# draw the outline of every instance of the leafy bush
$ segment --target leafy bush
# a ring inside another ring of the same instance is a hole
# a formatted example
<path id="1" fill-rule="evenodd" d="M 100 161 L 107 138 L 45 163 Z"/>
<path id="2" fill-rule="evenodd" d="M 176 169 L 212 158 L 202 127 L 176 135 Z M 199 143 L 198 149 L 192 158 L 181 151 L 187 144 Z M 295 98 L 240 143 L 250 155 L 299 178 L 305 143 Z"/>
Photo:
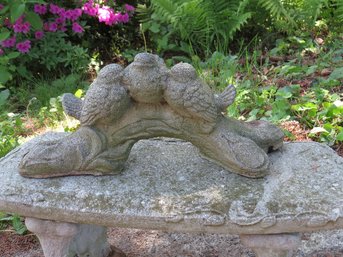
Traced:
<path id="1" fill-rule="evenodd" d="M 17 135 L 21 134 L 23 130 L 21 117 L 22 116 L 11 113 L 0 113 L 0 158 L 7 154 L 8 152 L 14 148 L 19 145 L 19 140 Z"/>
<path id="2" fill-rule="evenodd" d="M 83 2 L 77 1 L 69 1 L 71 2 L 60 1 L 63 5 L 52 3 L 47 4 L 41 0 L 34 0 L 30 1 L 22 0 L 16 0 L 12 1 L 6 0 L 0 6 L 0 43 L 2 47 L 0 51 L 0 84 L 4 85 L 8 81 L 12 79 L 14 72 L 18 71 L 20 75 L 26 77 L 31 77 L 36 75 L 38 71 L 45 72 L 44 67 L 46 64 L 48 70 L 63 71 L 71 69 L 72 72 L 78 72 L 85 69 L 87 64 L 84 60 L 87 58 L 86 51 L 79 46 L 75 46 L 70 43 L 70 39 L 80 37 L 87 27 L 85 18 L 97 18 L 97 24 L 102 23 L 110 26 L 122 23 L 127 23 L 134 10 L 133 6 L 126 4 L 122 6 L 118 6 L 113 2 L 109 5 L 104 4 L 103 1 L 98 1 L 88 0 Z M 62 70 L 61 65 L 64 61 L 64 66 Z M 16 66 L 20 63 L 20 67 Z"/>
<path id="3" fill-rule="evenodd" d="M 24 76 L 28 74 L 35 74 L 40 75 L 49 74 L 52 70 L 56 74 L 81 73 L 85 72 L 89 62 L 90 57 L 85 49 L 76 45 L 72 45 L 70 42 L 66 41 L 66 34 L 62 32 L 54 32 L 56 33 L 47 32 L 42 40 L 36 43 L 35 47 L 32 48 L 30 52 L 22 56 L 21 57 L 16 66 L 19 73 Z M 31 73 L 27 73 L 29 69 Z"/>

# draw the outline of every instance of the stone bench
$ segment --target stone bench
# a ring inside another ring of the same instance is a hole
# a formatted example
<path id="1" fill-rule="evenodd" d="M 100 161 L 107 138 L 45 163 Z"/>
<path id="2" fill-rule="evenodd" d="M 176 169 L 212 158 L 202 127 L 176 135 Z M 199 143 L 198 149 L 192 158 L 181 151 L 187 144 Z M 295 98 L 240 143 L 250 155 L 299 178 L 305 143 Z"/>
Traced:
<path id="1" fill-rule="evenodd" d="M 239 234 L 243 243 L 254 250 L 258 256 L 291 256 L 292 251 L 297 248 L 300 242 L 299 233 L 305 232 L 343 228 L 343 159 L 328 147 L 317 143 L 286 143 L 281 150 L 270 154 L 271 166 L 270 174 L 262 179 L 250 179 L 229 172 L 205 159 L 201 158 L 196 148 L 189 143 L 178 140 L 166 139 L 143 140 L 137 143 L 132 150 L 127 166 L 122 174 L 113 176 L 80 176 L 45 179 L 31 179 L 20 177 L 17 166 L 26 148 L 38 141 L 64 137 L 66 133 L 48 133 L 19 147 L 0 160 L 0 211 L 14 212 L 26 217 L 26 226 L 39 237 L 45 256 L 49 257 L 76 256 L 100 257 L 105 256 L 123 256 L 118 252 L 112 251 L 106 240 L 106 227 L 116 227 L 150 229 L 185 232 L 199 232 L 229 234 Z"/>

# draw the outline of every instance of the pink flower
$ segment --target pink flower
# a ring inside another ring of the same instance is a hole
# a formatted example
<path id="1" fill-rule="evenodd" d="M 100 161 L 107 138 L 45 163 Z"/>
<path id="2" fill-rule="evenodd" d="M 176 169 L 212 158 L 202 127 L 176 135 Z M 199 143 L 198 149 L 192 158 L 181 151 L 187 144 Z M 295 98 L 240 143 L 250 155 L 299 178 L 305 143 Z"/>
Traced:
<path id="1" fill-rule="evenodd" d="M 59 17 L 54 21 L 59 24 L 63 24 L 65 22 L 65 18 L 63 17 Z"/>
<path id="2" fill-rule="evenodd" d="M 4 48 L 7 48 L 14 47 L 16 43 L 16 37 L 14 36 L 12 37 L 2 41 L 1 44 Z"/>
<path id="3" fill-rule="evenodd" d="M 12 25 L 9 18 L 5 18 L 3 22 L 6 27 L 11 28 L 12 28 Z"/>
<path id="4" fill-rule="evenodd" d="M 34 7 L 34 12 L 38 14 L 42 15 L 46 14 L 47 10 L 47 6 L 43 4 L 35 4 Z"/>
<path id="5" fill-rule="evenodd" d="M 35 34 L 35 38 L 39 40 L 43 38 L 44 36 L 44 32 L 42 31 L 36 31 Z"/>
<path id="6" fill-rule="evenodd" d="M 60 11 L 60 7 L 54 4 L 50 4 L 50 13 L 55 14 L 59 14 Z"/>
<path id="7" fill-rule="evenodd" d="M 47 22 L 46 21 L 43 25 L 43 29 L 46 31 L 49 31 L 49 23 Z"/>
<path id="8" fill-rule="evenodd" d="M 124 13 L 126 14 L 121 14 L 120 20 L 119 21 L 123 23 L 125 23 L 129 22 L 129 17 L 128 13 Z"/>
<path id="9" fill-rule="evenodd" d="M 56 32 L 58 28 L 58 26 L 56 22 L 53 22 L 49 24 L 49 31 L 52 32 Z"/>
<path id="10" fill-rule="evenodd" d="M 73 10 L 68 10 L 65 12 L 65 16 L 68 20 L 69 19 L 73 21 L 76 21 L 82 14 L 82 10 L 78 8 L 77 8 Z"/>
<path id="11" fill-rule="evenodd" d="M 78 8 L 77 8 L 73 10 L 72 13 L 71 20 L 74 21 L 78 19 L 82 14 L 82 9 Z"/>
<path id="12" fill-rule="evenodd" d="M 0 56 L 4 55 L 4 50 L 0 48 Z"/>
<path id="13" fill-rule="evenodd" d="M 104 6 L 98 9 L 98 17 L 100 22 L 105 22 L 110 20 L 112 15 L 113 15 L 113 12 L 111 8 L 107 6 Z"/>
<path id="14" fill-rule="evenodd" d="M 72 25 L 72 30 L 76 33 L 81 33 L 85 30 L 81 27 L 83 26 L 81 26 L 76 22 L 75 21 Z"/>
<path id="15" fill-rule="evenodd" d="M 0 4 L 0 12 L 4 7 L 4 5 L 2 4 Z"/>
<path id="16" fill-rule="evenodd" d="M 22 42 L 21 42 L 16 45 L 17 50 L 22 53 L 26 53 L 29 52 L 30 48 L 31 48 L 31 44 L 30 40 L 26 40 Z"/>
<path id="17" fill-rule="evenodd" d="M 23 15 L 19 17 L 15 22 L 15 23 L 20 24 L 22 24 L 24 20 L 24 16 Z"/>
<path id="18" fill-rule="evenodd" d="M 93 3 L 94 4 L 92 0 L 90 0 L 84 4 L 82 8 L 83 12 L 88 15 L 93 17 L 97 15 L 99 7 L 99 6 L 97 3 L 94 7 Z"/>
<path id="19" fill-rule="evenodd" d="M 64 8 L 60 8 L 58 14 L 60 17 L 65 17 L 66 19 L 66 10 Z"/>
<path id="20" fill-rule="evenodd" d="M 24 21 L 24 17 L 22 15 L 21 17 L 17 19 L 13 26 L 13 29 L 15 33 L 25 33 L 25 34 L 29 32 L 31 26 L 29 22 L 22 22 Z"/>
<path id="21" fill-rule="evenodd" d="M 13 29 L 15 33 L 18 33 L 22 32 L 22 24 L 20 23 L 16 23 L 13 25 Z"/>
<path id="22" fill-rule="evenodd" d="M 131 6 L 133 5 L 125 4 L 124 7 L 127 12 L 134 12 L 135 11 L 135 7 Z"/>
<path id="23" fill-rule="evenodd" d="M 118 17 L 117 13 L 115 14 L 113 9 L 107 6 L 104 6 L 98 9 L 98 14 L 99 22 L 105 22 L 105 24 L 110 26 L 118 22 Z"/>
<path id="24" fill-rule="evenodd" d="M 66 28 L 64 23 L 60 25 L 59 28 L 60 31 L 65 32 L 67 31 L 67 28 Z"/>
<path id="25" fill-rule="evenodd" d="M 66 19 L 71 19 L 73 15 L 73 10 L 67 10 L 66 12 L 65 10 L 65 15 Z"/>
<path id="26" fill-rule="evenodd" d="M 28 22 L 26 22 L 22 24 L 22 32 L 26 34 L 27 33 L 30 31 L 31 24 Z"/>

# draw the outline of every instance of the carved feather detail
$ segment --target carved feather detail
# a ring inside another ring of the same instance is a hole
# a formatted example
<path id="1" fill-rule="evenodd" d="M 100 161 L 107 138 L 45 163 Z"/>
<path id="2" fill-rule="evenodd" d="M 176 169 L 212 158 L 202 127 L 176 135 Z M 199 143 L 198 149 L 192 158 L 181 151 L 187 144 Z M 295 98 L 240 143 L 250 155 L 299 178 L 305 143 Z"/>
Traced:
<path id="1" fill-rule="evenodd" d="M 71 116 L 79 120 L 80 120 L 81 113 L 83 101 L 72 94 L 71 93 L 67 93 L 62 96 L 62 104 L 64 111 L 67 115 Z"/>
<path id="2" fill-rule="evenodd" d="M 236 95 L 236 90 L 234 86 L 230 84 L 226 88 L 221 94 L 216 96 L 216 104 L 218 108 L 221 112 L 225 112 L 228 106 L 229 106 L 234 102 Z"/>

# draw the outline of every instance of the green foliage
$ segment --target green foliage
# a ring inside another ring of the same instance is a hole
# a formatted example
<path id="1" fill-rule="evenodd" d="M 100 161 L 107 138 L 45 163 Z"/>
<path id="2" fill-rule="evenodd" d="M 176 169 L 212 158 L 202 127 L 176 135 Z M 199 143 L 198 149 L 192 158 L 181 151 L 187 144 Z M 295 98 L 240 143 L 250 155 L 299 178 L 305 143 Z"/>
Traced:
<path id="1" fill-rule="evenodd" d="M 55 32 L 53 33 L 46 33 L 44 38 L 35 45 L 29 53 L 21 57 L 17 64 L 19 74 L 25 78 L 31 78 L 38 75 L 43 76 L 54 71 L 55 76 L 59 76 L 67 72 L 76 74 L 86 72 L 90 58 L 84 48 L 72 44 L 68 41 L 66 41 L 66 34 L 59 32 Z"/>
<path id="2" fill-rule="evenodd" d="M 19 55 L 19 53 L 15 51 L 12 51 L 4 55 L 0 56 L 0 88 L 4 86 L 7 81 L 11 80 L 13 76 L 11 75 L 15 72 L 16 68 L 15 65 L 12 64 L 12 60 L 18 57 Z"/>
<path id="3" fill-rule="evenodd" d="M 11 32 L 3 25 L 6 18 L 9 17 L 11 22 L 14 23 L 18 18 L 24 14 L 26 15 L 28 21 L 32 22 L 32 26 L 36 29 L 41 29 L 43 24 L 39 16 L 35 13 L 30 10 L 30 4 L 37 3 L 42 3 L 45 1 L 39 0 L 30 0 L 32 1 L 18 0 L 14 1 L 10 0 L 3 0 L 2 3 L 4 7 L 0 12 L 0 41 L 2 41 L 10 38 Z M 8 49 L 3 55 L 0 55 L 0 88 L 4 86 L 6 82 L 10 81 L 13 78 L 17 68 L 13 63 L 14 60 L 20 56 L 20 53 L 12 49 Z"/>
<path id="4" fill-rule="evenodd" d="M 339 21 L 343 21 L 343 0 L 336 0 L 335 2 L 334 0 L 333 7 L 335 8 L 334 15 Z"/>
<path id="5" fill-rule="evenodd" d="M 23 131 L 23 124 L 20 115 L 12 113 L 8 113 L 4 112 L 6 113 L 0 113 L 0 157 L 2 157 L 8 153 L 8 152 L 14 148 L 19 145 L 19 140 L 18 135 L 20 135 Z"/>
<path id="6" fill-rule="evenodd" d="M 137 9 L 139 18 L 142 23 L 142 31 L 148 34 L 147 38 L 151 40 L 158 52 L 168 57 L 169 53 L 180 54 L 185 54 L 189 57 L 196 55 L 204 59 L 209 58 L 213 52 L 217 51 L 227 55 L 232 44 L 238 42 L 236 35 L 241 36 L 240 40 L 250 41 L 258 34 L 262 36 L 262 40 L 268 42 L 269 37 L 277 37 L 286 34 L 292 36 L 298 36 L 302 33 L 312 33 L 313 37 L 322 33 L 327 33 L 327 28 L 334 24 L 339 30 L 343 15 L 343 0 L 296 0 L 243 0 L 218 1 L 198 0 L 177 1 L 167 0 L 151 0 L 151 5 L 147 6 L 140 5 Z"/>
<path id="7" fill-rule="evenodd" d="M 78 123 L 72 124 L 73 123 L 64 122 L 66 118 L 61 103 L 61 95 L 68 92 L 75 93 L 79 97 L 83 96 L 84 89 L 88 87 L 89 83 L 82 80 L 81 76 L 77 74 L 73 74 L 53 81 L 36 80 L 34 88 L 28 88 L 22 87 L 15 90 L 11 97 L 9 97 L 9 90 L 0 91 L 0 100 L 3 104 L 0 110 L 0 157 L 5 155 L 14 148 L 20 144 L 22 137 L 33 133 L 37 129 L 44 127 L 53 127 L 62 124 L 66 131 L 72 131 Z M 25 110 L 19 113 L 18 110 Z"/>
<path id="8" fill-rule="evenodd" d="M 189 54 L 194 53 L 201 56 L 208 56 L 216 50 L 225 53 L 228 51 L 228 46 L 234 35 L 247 21 L 250 17 L 251 13 L 246 11 L 246 7 L 249 1 L 248 0 L 240 1 L 230 0 L 232 1 L 222 1 L 189 0 L 185 1 L 157 0 L 152 0 L 152 13 L 156 16 L 151 16 L 154 21 L 150 23 L 141 17 L 143 24 L 149 23 L 144 26 L 154 33 L 162 32 L 162 35 L 166 37 L 164 41 L 173 36 L 177 37 L 186 45 L 190 45 L 190 48 L 184 48 Z M 169 33 L 163 33 L 163 27 L 168 28 Z"/>
<path id="9" fill-rule="evenodd" d="M 271 54 L 290 55 L 292 58 L 277 65 L 269 63 L 268 57 L 264 57 L 264 61 L 260 62 L 261 54 L 257 49 L 251 53 L 241 54 L 240 57 L 215 53 L 205 62 L 201 62 L 198 58 L 193 58 L 193 62 L 206 82 L 220 91 L 228 84 L 236 84 L 237 92 L 236 100 L 227 110 L 228 115 L 248 121 L 257 119 L 268 120 L 275 123 L 291 120 L 296 120 L 311 132 L 309 136 L 318 141 L 326 142 L 330 145 L 341 142 L 343 138 L 343 94 L 341 85 L 343 81 L 342 70 L 343 61 L 342 54 L 342 43 L 334 41 L 326 47 L 314 46 L 311 40 L 291 37 L 287 40 L 280 40 Z M 331 75 L 320 77 L 321 70 L 331 68 Z M 305 54 L 311 54 L 316 53 L 317 57 L 313 60 Z M 278 80 L 289 81 L 286 85 L 278 85 Z M 302 81 L 307 82 L 307 87 L 303 88 Z M 245 75 L 237 77 L 237 73 Z M 305 58 L 308 63 L 304 65 Z"/>
<path id="10" fill-rule="evenodd" d="M 1 108 L 4 104 L 5 106 L 6 101 L 8 98 L 10 94 L 9 90 L 7 88 L 6 90 L 0 91 L 0 106 Z"/>
<path id="11" fill-rule="evenodd" d="M 0 212 L 0 231 L 6 229 L 8 225 L 11 225 L 16 233 L 22 235 L 23 235 L 28 231 L 24 223 L 23 218 L 16 214 L 11 215 L 3 213 Z"/>
<path id="12" fill-rule="evenodd" d="M 219 52 L 214 52 L 210 58 L 206 62 L 202 62 L 199 58 L 195 57 L 193 59 L 193 63 L 206 83 L 211 86 L 214 90 L 223 90 L 229 84 L 233 84 L 235 81 L 235 75 L 237 71 L 237 56 L 230 55 L 226 56 Z"/>
<path id="13" fill-rule="evenodd" d="M 277 19 L 280 19 L 284 17 L 287 18 L 288 21 L 294 22 L 292 18 L 290 17 L 289 13 L 285 8 L 283 1 L 279 0 L 261 0 L 258 2 L 262 5 L 261 6 L 265 8 L 269 11 L 271 15 Z"/>

